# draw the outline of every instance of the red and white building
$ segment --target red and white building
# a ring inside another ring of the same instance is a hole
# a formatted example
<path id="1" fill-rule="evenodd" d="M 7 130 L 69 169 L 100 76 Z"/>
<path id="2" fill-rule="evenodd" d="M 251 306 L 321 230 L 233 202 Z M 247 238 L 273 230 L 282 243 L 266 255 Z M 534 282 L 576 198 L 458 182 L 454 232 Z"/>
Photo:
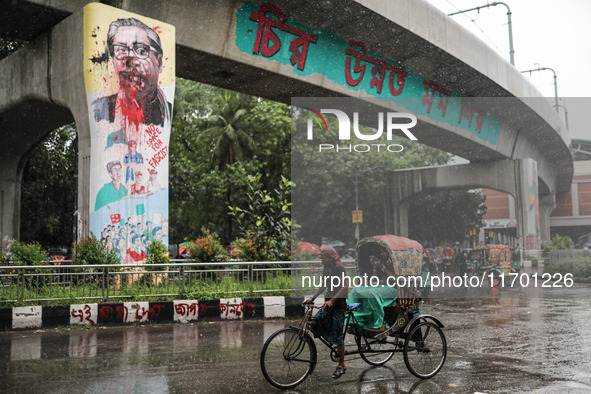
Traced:
<path id="1" fill-rule="evenodd" d="M 570 191 L 556 196 L 556 207 L 550 216 L 550 227 L 551 235 L 559 234 L 569 236 L 576 243 L 582 244 L 591 241 L 591 140 L 572 140 L 574 156 L 574 173 Z M 484 217 L 485 225 L 478 237 L 479 244 L 500 243 L 515 247 L 518 242 L 517 237 L 515 205 L 515 199 L 509 194 L 489 189 L 483 189 L 483 193 L 486 197 L 487 212 Z"/>

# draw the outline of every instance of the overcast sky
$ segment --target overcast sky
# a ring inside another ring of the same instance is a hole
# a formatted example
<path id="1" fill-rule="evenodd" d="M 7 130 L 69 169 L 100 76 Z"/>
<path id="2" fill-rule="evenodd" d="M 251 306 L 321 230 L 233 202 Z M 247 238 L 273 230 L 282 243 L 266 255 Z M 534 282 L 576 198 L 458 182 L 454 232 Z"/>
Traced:
<path id="1" fill-rule="evenodd" d="M 571 138 L 591 139 L 591 127 L 588 122 L 588 115 L 591 111 L 591 74 L 588 70 L 591 66 L 591 0 L 503 0 L 511 8 L 515 64 L 516 68 L 521 71 L 545 67 L 553 68 L 557 75 L 558 96 L 564 100 L 558 102 L 568 110 L 568 120 Z M 491 7 L 451 17 L 477 36 L 489 46 L 495 49 L 509 62 L 509 44 L 507 20 L 507 8 L 501 5 Z M 446 14 L 485 5 L 494 1 L 480 0 L 426 0 Z M 554 104 L 554 80 L 552 71 L 539 71 L 527 76 L 543 95 L 550 98 Z M 564 120 L 564 109 L 560 107 L 560 113 Z"/>

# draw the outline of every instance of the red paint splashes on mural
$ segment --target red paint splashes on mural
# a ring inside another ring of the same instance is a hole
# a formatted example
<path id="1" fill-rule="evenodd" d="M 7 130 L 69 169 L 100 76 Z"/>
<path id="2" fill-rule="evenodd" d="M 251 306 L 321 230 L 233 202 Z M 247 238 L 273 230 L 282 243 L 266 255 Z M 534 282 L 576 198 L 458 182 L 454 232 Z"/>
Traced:
<path id="1" fill-rule="evenodd" d="M 144 115 L 142 106 L 134 99 L 129 101 L 125 100 L 121 105 L 121 111 L 123 116 L 128 119 L 130 123 L 138 125 L 144 122 Z"/>

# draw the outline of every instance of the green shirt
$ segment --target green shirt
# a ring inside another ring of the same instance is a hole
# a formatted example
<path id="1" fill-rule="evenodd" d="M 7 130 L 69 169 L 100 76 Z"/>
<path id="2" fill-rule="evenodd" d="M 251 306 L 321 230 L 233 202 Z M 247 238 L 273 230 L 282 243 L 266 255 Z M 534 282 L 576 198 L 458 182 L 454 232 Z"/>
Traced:
<path id="1" fill-rule="evenodd" d="M 112 182 L 108 182 L 102 187 L 97 194 L 95 205 L 95 211 L 106 205 L 110 203 L 118 200 L 126 196 L 128 192 L 123 184 L 120 184 L 119 191 L 115 188 Z"/>

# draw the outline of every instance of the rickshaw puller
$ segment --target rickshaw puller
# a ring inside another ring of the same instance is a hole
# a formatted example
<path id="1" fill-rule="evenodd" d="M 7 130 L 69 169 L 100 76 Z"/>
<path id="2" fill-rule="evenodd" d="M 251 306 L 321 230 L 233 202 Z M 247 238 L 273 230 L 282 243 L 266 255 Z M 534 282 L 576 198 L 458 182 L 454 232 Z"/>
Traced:
<path id="1" fill-rule="evenodd" d="M 348 286 L 347 281 L 340 280 L 346 273 L 345 269 L 340 260 L 338 254 L 334 248 L 330 247 L 326 247 L 321 250 L 320 256 L 323 264 L 323 280 L 324 286 L 319 288 L 312 297 L 305 301 L 305 303 L 313 303 L 316 298 L 326 290 L 325 301 L 323 307 L 314 317 L 318 322 L 321 328 L 321 335 L 329 342 L 337 347 L 337 352 L 339 360 L 338 365 L 331 378 L 336 379 L 346 373 L 346 368 L 344 360 L 345 350 L 343 334 L 345 313 L 347 308 L 346 302 L 348 291 Z M 339 278 L 339 286 L 333 287 L 331 278 L 335 276 Z"/>

